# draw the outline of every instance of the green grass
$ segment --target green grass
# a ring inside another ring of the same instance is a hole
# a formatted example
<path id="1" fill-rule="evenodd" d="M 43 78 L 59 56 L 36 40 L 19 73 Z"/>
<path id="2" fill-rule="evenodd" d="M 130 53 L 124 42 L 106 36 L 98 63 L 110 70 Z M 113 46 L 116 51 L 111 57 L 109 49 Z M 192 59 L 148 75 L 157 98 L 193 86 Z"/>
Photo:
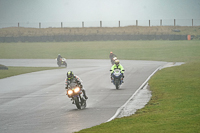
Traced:
<path id="1" fill-rule="evenodd" d="M 39 71 L 46 70 L 57 69 L 61 69 L 57 67 L 8 67 L 8 70 L 1 70 L 0 68 L 0 79 L 4 78 L 18 75 L 27 73 Z"/>
<path id="2" fill-rule="evenodd" d="M 4 59 L 8 59 L 12 58 L 17 59 L 26 58 L 31 59 L 52 59 L 56 58 L 59 53 L 64 57 L 68 59 L 107 59 L 111 50 L 117 55 L 119 59 L 134 60 L 146 60 L 169 61 L 180 61 L 185 62 L 198 60 L 200 55 L 200 48 L 199 41 L 106 41 L 104 42 L 98 41 L 96 42 L 62 42 L 58 43 L 54 42 L 44 43 L 0 43 L 0 58 Z"/>

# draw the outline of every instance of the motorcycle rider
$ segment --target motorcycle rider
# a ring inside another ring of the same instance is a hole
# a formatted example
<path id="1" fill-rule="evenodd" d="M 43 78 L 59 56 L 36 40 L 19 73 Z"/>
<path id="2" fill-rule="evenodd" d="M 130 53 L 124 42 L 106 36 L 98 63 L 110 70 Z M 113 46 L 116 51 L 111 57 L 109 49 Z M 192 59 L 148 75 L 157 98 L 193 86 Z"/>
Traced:
<path id="1" fill-rule="evenodd" d="M 66 85 L 65 89 L 67 90 L 68 89 L 68 85 L 71 83 L 76 83 L 81 89 L 86 100 L 87 99 L 89 98 L 86 96 L 86 93 L 81 82 L 81 79 L 76 75 L 74 75 L 72 71 L 68 71 L 67 74 L 67 78 L 65 80 L 65 85 Z"/>
<path id="2" fill-rule="evenodd" d="M 117 57 L 111 50 L 109 57 L 111 61 L 112 64 L 112 62 L 114 57 L 118 58 Z"/>
<path id="3" fill-rule="evenodd" d="M 62 57 L 59 53 L 57 59 L 57 64 L 59 65 L 60 60 Z"/>
<path id="4" fill-rule="evenodd" d="M 122 83 L 124 83 L 123 79 L 124 77 L 124 71 L 125 71 L 123 67 L 120 63 L 119 60 L 115 60 L 115 64 L 111 67 L 111 80 L 113 80 L 113 76 L 112 76 L 115 69 L 120 69 L 122 76 Z"/>

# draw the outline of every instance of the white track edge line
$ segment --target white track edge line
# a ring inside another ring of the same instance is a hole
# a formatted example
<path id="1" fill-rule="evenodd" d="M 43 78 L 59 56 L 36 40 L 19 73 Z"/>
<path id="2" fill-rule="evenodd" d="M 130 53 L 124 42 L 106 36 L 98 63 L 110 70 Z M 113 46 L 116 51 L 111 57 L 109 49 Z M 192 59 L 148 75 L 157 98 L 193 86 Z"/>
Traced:
<path id="1" fill-rule="evenodd" d="M 146 85 L 149 80 L 157 71 L 161 69 L 161 67 L 158 67 L 146 80 L 137 90 L 128 100 L 126 103 L 119 108 L 118 109 L 113 117 L 112 116 L 109 120 L 105 121 L 108 122 L 116 118 L 122 110 L 123 109 L 124 109 L 127 104 L 128 104 L 130 100 L 132 100 L 137 93 Z"/>

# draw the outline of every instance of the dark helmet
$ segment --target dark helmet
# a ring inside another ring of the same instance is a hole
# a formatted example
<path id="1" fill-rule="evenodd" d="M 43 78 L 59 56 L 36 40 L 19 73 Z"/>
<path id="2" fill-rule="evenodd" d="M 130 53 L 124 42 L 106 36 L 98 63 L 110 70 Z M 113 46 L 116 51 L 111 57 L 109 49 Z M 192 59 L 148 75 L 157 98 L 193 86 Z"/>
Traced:
<path id="1" fill-rule="evenodd" d="M 73 79 L 74 75 L 72 71 L 68 71 L 67 74 L 67 79 L 69 80 Z"/>

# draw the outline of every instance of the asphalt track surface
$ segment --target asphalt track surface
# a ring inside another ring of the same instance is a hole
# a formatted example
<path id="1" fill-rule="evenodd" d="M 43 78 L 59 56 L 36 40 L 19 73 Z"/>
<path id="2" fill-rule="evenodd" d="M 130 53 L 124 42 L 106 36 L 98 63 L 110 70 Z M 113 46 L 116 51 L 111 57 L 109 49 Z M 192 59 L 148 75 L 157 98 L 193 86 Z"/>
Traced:
<path id="1" fill-rule="evenodd" d="M 110 82 L 110 72 L 111 64 L 109 60 L 81 59 L 67 59 L 68 67 L 61 69 L 49 70 L 24 74 L 7 78 L 0 79 L 0 133 L 20 133 L 24 132 L 35 133 L 70 133 L 94 126 L 105 122 L 111 118 L 116 112 L 133 94 L 148 77 L 159 67 L 164 66 L 168 62 L 148 61 L 122 60 L 120 63 L 125 67 L 125 76 L 124 83 L 119 90 L 116 90 L 114 85 Z M 89 98 L 87 101 L 87 107 L 82 110 L 78 110 L 75 105 L 71 103 L 70 99 L 65 95 L 64 82 L 68 70 L 71 70 L 83 80 L 84 87 Z M 30 60 L 26 59 L 0 59 L 0 64 L 8 66 L 44 67 L 57 67 L 55 59 L 34 59 Z"/>

